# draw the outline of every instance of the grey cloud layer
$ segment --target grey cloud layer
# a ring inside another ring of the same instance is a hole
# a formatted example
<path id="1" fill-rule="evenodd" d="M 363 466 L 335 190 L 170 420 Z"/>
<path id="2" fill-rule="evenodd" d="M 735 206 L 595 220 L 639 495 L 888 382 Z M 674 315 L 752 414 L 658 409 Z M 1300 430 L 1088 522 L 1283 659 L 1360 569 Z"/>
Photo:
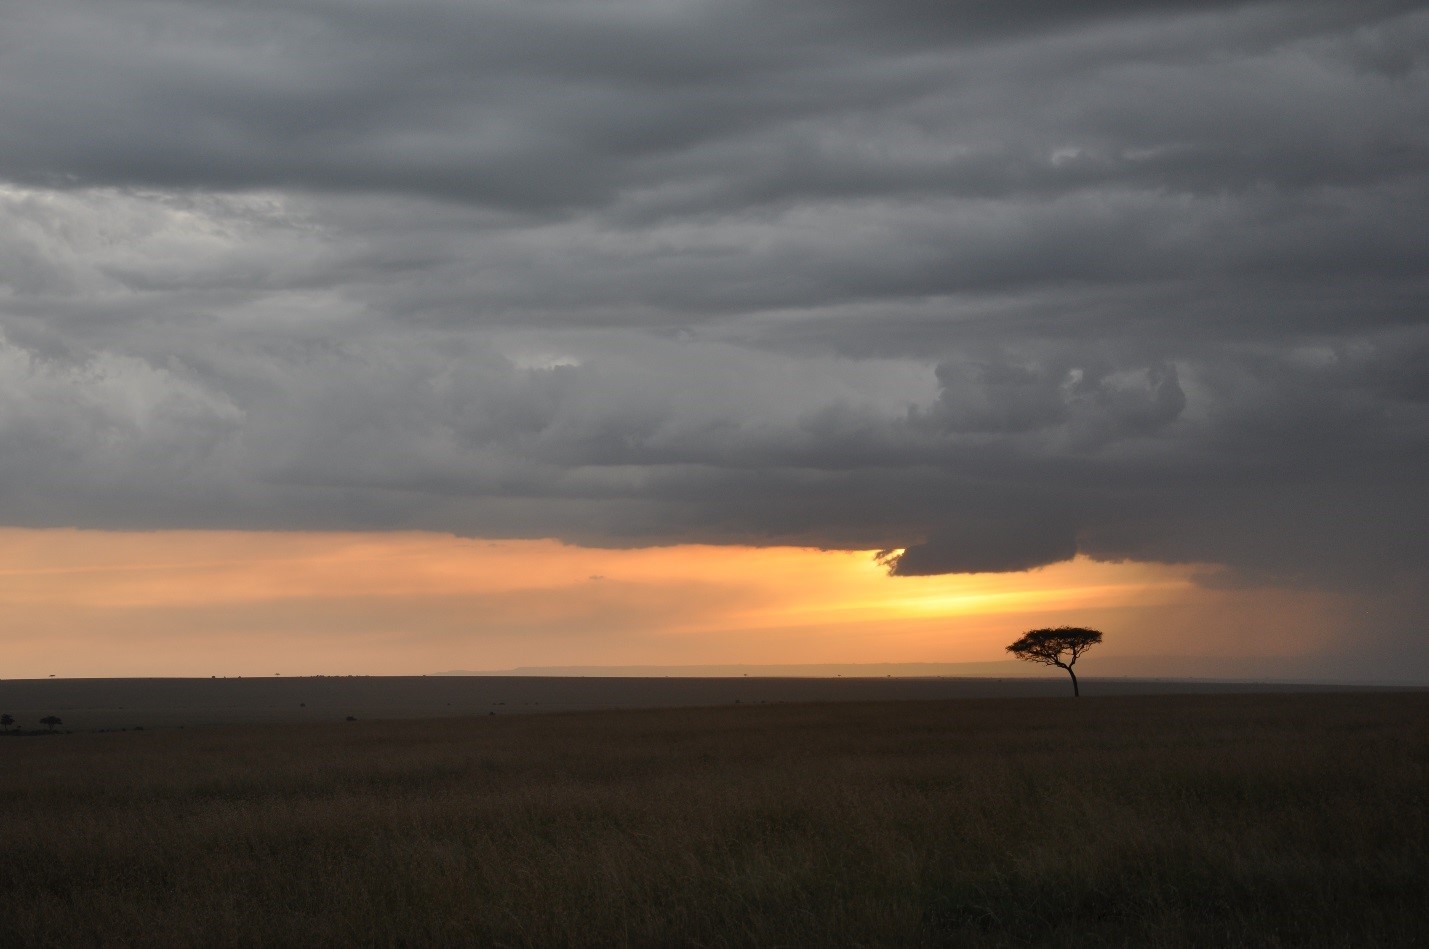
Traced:
<path id="1" fill-rule="evenodd" d="M 1423 473 L 1429 469 L 1429 241 L 1429 10 L 1421 3 L 738 3 L 662 0 L 602 3 L 52 2 L 0 4 L 0 441 L 0 515 L 7 523 L 118 526 L 408 527 L 613 544 L 713 541 L 907 549 L 898 572 L 1022 569 L 1075 555 L 1224 563 L 1244 577 L 1345 587 L 1422 574 L 1429 565 Z"/>

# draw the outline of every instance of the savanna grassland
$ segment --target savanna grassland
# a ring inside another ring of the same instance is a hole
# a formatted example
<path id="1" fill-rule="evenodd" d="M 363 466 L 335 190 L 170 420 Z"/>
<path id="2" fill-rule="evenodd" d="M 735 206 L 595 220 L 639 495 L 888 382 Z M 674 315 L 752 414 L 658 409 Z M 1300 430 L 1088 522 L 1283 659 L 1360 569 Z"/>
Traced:
<path id="1" fill-rule="evenodd" d="M 0 945 L 933 945 L 1404 946 L 1429 943 L 1429 695 L 1373 693 L 771 705 L 408 721 L 198 728 L 11 738 L 0 743 Z"/>

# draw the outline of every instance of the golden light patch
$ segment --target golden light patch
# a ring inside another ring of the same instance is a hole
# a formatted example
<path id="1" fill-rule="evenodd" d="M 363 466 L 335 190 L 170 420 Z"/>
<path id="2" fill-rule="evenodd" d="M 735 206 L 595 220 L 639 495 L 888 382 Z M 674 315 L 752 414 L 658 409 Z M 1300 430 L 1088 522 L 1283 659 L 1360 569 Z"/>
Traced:
<path id="1" fill-rule="evenodd" d="M 547 540 L 477 541 L 430 533 L 132 532 L 0 529 L 0 598 L 7 677 L 62 675 L 165 675 L 355 673 L 411 674 L 456 668 L 491 669 L 522 665 L 984 661 L 1004 658 L 1001 646 L 1030 625 L 1101 624 L 1163 608 L 1203 613 L 1216 598 L 1193 584 L 1196 568 L 1078 560 L 1017 574 L 890 577 L 871 551 L 695 546 L 618 550 L 583 548 Z"/>

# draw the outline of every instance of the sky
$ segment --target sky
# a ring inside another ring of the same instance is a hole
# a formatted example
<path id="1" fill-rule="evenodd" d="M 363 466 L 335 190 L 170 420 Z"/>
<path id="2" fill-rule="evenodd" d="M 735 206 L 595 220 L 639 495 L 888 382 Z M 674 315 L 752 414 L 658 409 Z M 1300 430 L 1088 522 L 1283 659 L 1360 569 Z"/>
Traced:
<path id="1" fill-rule="evenodd" d="M 1429 682 L 1429 78 L 1429 3 L 1411 2 L 660 0 L 0 0 L 0 676 L 433 672 L 523 665 L 989 661 L 1030 625 L 1098 625 L 1106 670 Z"/>

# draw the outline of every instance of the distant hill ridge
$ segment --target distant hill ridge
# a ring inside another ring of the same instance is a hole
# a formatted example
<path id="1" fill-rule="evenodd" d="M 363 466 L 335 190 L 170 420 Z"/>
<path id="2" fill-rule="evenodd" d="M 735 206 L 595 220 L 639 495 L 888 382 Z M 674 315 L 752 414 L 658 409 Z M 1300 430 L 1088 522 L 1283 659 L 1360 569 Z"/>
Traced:
<path id="1" fill-rule="evenodd" d="M 958 663 L 886 663 L 852 664 L 842 663 L 650 665 L 598 665 L 526 666 L 495 670 L 451 670 L 434 674 L 455 676 L 624 677 L 654 677 L 661 676 L 707 678 L 751 676 L 780 678 L 885 677 L 983 677 L 1006 678 L 1045 675 L 1045 671 L 1014 661 L 991 661 Z"/>

